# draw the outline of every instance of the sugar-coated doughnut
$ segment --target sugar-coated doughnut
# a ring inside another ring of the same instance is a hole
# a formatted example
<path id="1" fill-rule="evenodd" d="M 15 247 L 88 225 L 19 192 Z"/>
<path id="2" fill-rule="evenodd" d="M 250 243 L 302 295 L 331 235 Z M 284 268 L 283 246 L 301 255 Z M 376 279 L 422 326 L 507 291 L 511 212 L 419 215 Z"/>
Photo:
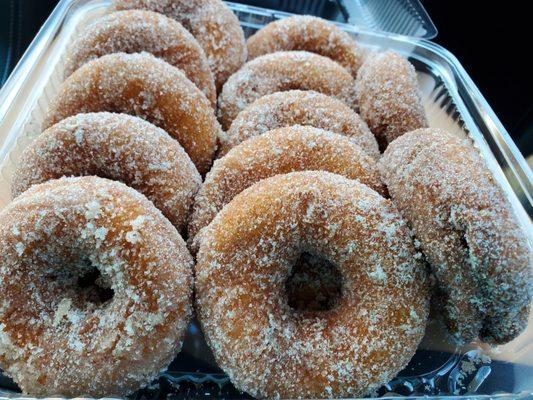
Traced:
<path id="1" fill-rule="evenodd" d="M 161 14 L 143 10 L 127 10 L 116 12 L 103 16 L 87 27 L 76 39 L 72 45 L 66 62 L 65 73 L 67 77 L 86 62 L 104 55 L 119 52 L 129 53 L 148 52 L 178 68 L 203 92 L 212 105 L 216 108 L 216 91 L 213 77 L 206 57 L 202 49 L 194 37 L 178 22 Z"/>
<path id="2" fill-rule="evenodd" d="M 36 397 L 59 395 L 68 397 L 87 396 L 98 398 L 109 396 L 125 396 L 154 379 L 171 361 L 179 350 L 192 312 L 192 259 L 183 240 L 173 226 L 143 195 L 121 183 L 95 177 L 78 177 L 55 180 L 31 187 L 0 212 L 0 368 L 18 384 L 24 393 Z"/>
<path id="3" fill-rule="evenodd" d="M 224 86 L 218 100 L 218 116 L 224 130 L 228 129 L 238 113 L 262 96 L 276 92 L 298 89 L 303 90 L 312 90 L 335 97 L 344 102 L 352 109 L 356 109 L 356 102 L 355 81 L 346 69 L 330 59 L 316 54 L 302 51 L 289 51 L 287 52 L 279 52 L 263 55 L 247 63 L 236 73 L 230 77 Z"/>
<path id="4" fill-rule="evenodd" d="M 248 58 L 250 60 L 262 55 L 279 51 L 301 50 L 316 53 L 336 61 L 349 71 L 354 78 L 356 77 L 362 58 L 357 45 L 351 36 L 329 21 L 312 16 L 297 15 L 274 21 L 263 27 L 247 40 Z"/>
<path id="5" fill-rule="evenodd" d="M 280 175 L 260 181 L 235 197 L 208 226 L 197 257 L 196 271 L 196 298 L 198 315 L 208 342 L 218 363 L 238 389 L 260 398 L 321 398 L 361 396 L 371 392 L 394 377 L 408 363 L 423 336 L 428 312 L 428 289 L 425 269 L 417 259 L 407 227 L 391 202 L 359 182 L 323 171 L 307 171 Z M 310 252 L 324 257 L 338 267 L 343 277 L 342 295 L 336 307 L 326 312 L 297 311 L 289 307 L 285 292 L 285 283 L 294 262 L 302 252 Z"/>
<path id="6" fill-rule="evenodd" d="M 102 111 L 119 112 L 136 115 L 163 129 L 180 143 L 192 160 L 202 175 L 209 170 L 216 149 L 220 128 L 209 102 L 200 90 L 178 69 L 148 53 L 127 54 L 123 53 L 113 53 L 88 62 L 78 69 L 63 83 L 45 118 L 44 128 L 47 128 L 65 118 L 79 113 L 98 112 Z"/>
<path id="7" fill-rule="evenodd" d="M 194 198 L 202 182 L 201 177 L 191 160 L 177 141 L 173 139 L 163 130 L 139 118 L 123 114 L 102 113 L 79 114 L 65 119 L 47 129 L 25 149 L 13 177 L 12 192 L 15 197 L 33 185 L 64 176 L 79 176 L 94 175 L 120 181 L 146 195 L 163 214 L 182 232 L 186 226 Z"/>
<path id="8" fill-rule="evenodd" d="M 387 149 L 380 164 L 380 169 L 393 199 L 401 212 L 411 225 L 437 280 L 438 288 L 443 292 L 445 321 L 454 339 L 459 342 L 467 342 L 478 336 L 484 341 L 498 345 L 512 340 L 526 327 L 529 313 L 532 289 L 531 270 L 531 252 L 526 238 L 519 225 L 508 201 L 476 150 L 468 142 L 443 131 L 435 129 L 420 129 L 405 134 L 391 143 Z"/>
<path id="9" fill-rule="evenodd" d="M 371 54 L 366 58 L 358 73 L 356 84 L 360 114 L 376 137 L 380 146 L 384 150 L 391 141 L 405 133 L 415 129 L 427 127 L 428 123 L 422 102 L 415 69 L 405 58 L 391 51 Z"/>
<path id="10" fill-rule="evenodd" d="M 370 156 L 377 159 L 380 155 L 376 140 L 364 121 L 360 118 L 358 114 L 340 100 L 314 91 L 291 90 L 284 92 L 278 92 L 261 97 L 238 114 L 227 132 L 222 132 L 217 157 L 223 156 L 232 148 L 245 140 L 273 129 L 294 125 L 307 125 L 341 134 L 347 136 L 357 144 Z"/>
<path id="11" fill-rule="evenodd" d="M 246 44 L 243 31 L 237 18 L 229 8 L 221 0 L 113 0 L 113 6 L 114 10 L 135 9 L 145 9 L 161 13 L 176 20 L 189 30 L 203 48 L 214 76 L 217 90 L 218 92 L 226 80 L 243 65 L 247 58 Z"/>
<path id="12" fill-rule="evenodd" d="M 385 189 L 381 181 L 375 160 L 369 157 L 360 147 L 344 136 L 308 126 L 291 126 L 270 131 L 262 135 L 254 137 L 233 148 L 226 156 L 216 160 L 196 198 L 188 229 L 191 248 L 196 251 L 198 244 L 195 240 L 196 235 L 211 222 L 218 212 L 238 194 L 248 187 L 262 179 L 276 175 L 295 171 L 314 170 L 323 170 L 358 180 L 384 195 Z"/>

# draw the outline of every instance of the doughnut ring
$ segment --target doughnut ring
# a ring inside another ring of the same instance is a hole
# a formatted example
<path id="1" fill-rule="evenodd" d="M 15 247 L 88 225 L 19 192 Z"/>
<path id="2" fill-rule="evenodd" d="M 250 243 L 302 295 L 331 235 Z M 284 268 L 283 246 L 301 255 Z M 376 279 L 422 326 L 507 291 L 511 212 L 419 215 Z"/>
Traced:
<path id="1" fill-rule="evenodd" d="M 23 392 L 34 397 L 57 395 L 75 397 L 83 395 L 98 398 L 113 395 L 127 395 L 153 380 L 172 360 L 180 348 L 192 311 L 192 259 L 183 240 L 173 226 L 143 195 L 121 183 L 95 177 L 78 177 L 55 180 L 31 187 L 0 212 L 0 367 L 21 387 Z"/>
<path id="2" fill-rule="evenodd" d="M 88 62 L 72 74 L 61 86 L 58 94 L 47 114 L 44 124 L 45 129 L 65 118 L 80 113 L 105 111 L 126 113 L 138 116 L 165 130 L 169 135 L 178 140 L 202 175 L 209 170 L 215 152 L 220 128 L 209 102 L 200 90 L 178 69 L 148 53 L 127 54 L 123 53 L 113 53 Z"/>
<path id="3" fill-rule="evenodd" d="M 354 397 L 365 395 L 387 382 L 406 366 L 423 336 L 428 312 L 428 289 L 425 268 L 417 261 L 408 229 L 391 202 L 359 182 L 323 171 L 306 171 L 274 176 L 259 182 L 237 195 L 217 216 L 207 228 L 197 257 L 196 272 L 196 305 L 204 333 L 218 363 L 238 389 L 260 398 L 309 398 Z M 295 311 L 288 306 L 284 288 L 294 262 L 303 251 L 323 256 L 337 266 L 343 276 L 342 296 L 336 307 L 326 312 Z"/>
<path id="4" fill-rule="evenodd" d="M 441 130 L 433 129 L 420 129 L 405 134 L 390 144 L 380 163 L 380 169 L 393 199 L 405 218 L 410 223 L 436 278 L 438 287 L 444 296 L 444 319 L 453 339 L 460 343 L 468 342 L 479 336 L 481 340 L 494 344 L 506 343 L 520 334 L 527 324 L 531 300 L 532 286 L 530 266 L 532 261 L 527 239 L 521 229 L 508 201 L 478 153 L 469 143 Z"/>
<path id="5" fill-rule="evenodd" d="M 360 114 L 376 137 L 381 149 L 384 150 L 391 141 L 405 133 L 415 129 L 427 127 L 428 123 L 422 102 L 415 69 L 405 58 L 393 52 L 389 52 L 368 55 L 358 73 L 356 84 Z"/>
<path id="6" fill-rule="evenodd" d="M 312 90 L 335 97 L 344 102 L 355 111 L 357 105 L 355 87 L 355 81 L 346 69 L 330 59 L 316 54 L 300 51 L 288 51 L 268 54 L 257 58 L 244 65 L 238 72 L 231 76 L 225 84 L 219 96 L 218 103 L 219 107 L 218 114 L 223 129 L 227 130 L 240 111 L 262 96 L 276 92 L 298 89 L 303 90 Z"/>
<path id="7" fill-rule="evenodd" d="M 243 31 L 237 18 L 231 10 L 220 0 L 113 0 L 113 6 L 114 10 L 135 9 L 144 9 L 158 12 L 176 20 L 184 26 L 196 39 L 204 51 L 214 76 L 217 92 L 221 89 L 226 80 L 244 64 L 247 58 L 246 44 Z"/>
<path id="8" fill-rule="evenodd" d="M 216 107 L 216 92 L 213 77 L 206 57 L 202 49 L 194 37 L 178 22 L 161 14 L 149 11 L 137 10 L 115 12 L 104 16 L 87 27 L 75 41 L 68 56 L 65 69 L 67 78 L 82 65 L 89 61 L 107 54 L 120 52 L 131 53 L 148 52 L 178 68 L 203 92 L 214 108 Z"/>
<path id="9" fill-rule="evenodd" d="M 278 92 L 261 97 L 239 113 L 227 132 L 223 132 L 221 137 L 217 156 L 220 157 L 226 154 L 231 148 L 248 139 L 274 129 L 294 125 L 307 125 L 341 134 L 347 136 L 362 148 L 372 158 L 378 159 L 380 154 L 376 140 L 364 121 L 360 118 L 358 114 L 341 101 L 314 91 L 291 90 L 284 92 Z"/>
<path id="10" fill-rule="evenodd" d="M 332 23 L 321 18 L 310 16 L 297 15 L 271 22 L 247 39 L 248 59 L 250 60 L 265 54 L 281 51 L 299 50 L 312 52 L 332 59 L 340 64 L 349 71 L 354 79 L 361 64 L 361 55 L 357 45 L 351 36 Z"/>
<path id="11" fill-rule="evenodd" d="M 260 180 L 276 175 L 295 171 L 314 170 L 322 170 L 338 174 L 351 179 L 357 179 L 383 195 L 387 192 L 381 181 L 375 160 L 366 155 L 362 149 L 346 137 L 320 129 L 307 126 L 293 126 L 273 130 L 250 139 L 233 148 L 226 156 L 216 160 L 196 198 L 188 229 L 190 246 L 195 254 L 199 245 L 195 238 L 201 230 L 207 226 L 221 209 L 242 191 Z"/>
<path id="12" fill-rule="evenodd" d="M 173 224 L 180 231 L 184 231 L 194 198 L 202 182 L 201 177 L 190 159 L 181 146 L 164 131 L 139 118 L 123 114 L 103 113 L 80 114 L 65 119 L 47 129 L 30 144 L 24 151 L 13 178 L 12 191 L 14 198 L 33 185 L 64 176 L 79 176 L 94 175 L 120 181 L 146 195 L 154 204 Z"/>

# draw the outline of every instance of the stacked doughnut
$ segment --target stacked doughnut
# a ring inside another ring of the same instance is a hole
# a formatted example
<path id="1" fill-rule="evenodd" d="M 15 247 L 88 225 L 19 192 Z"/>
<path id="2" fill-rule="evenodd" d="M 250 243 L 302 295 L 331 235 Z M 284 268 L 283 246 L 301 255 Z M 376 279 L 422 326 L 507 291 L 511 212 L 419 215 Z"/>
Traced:
<path id="1" fill-rule="evenodd" d="M 42 133 L 24 152 L 12 181 L 13 202 L 0 212 L 0 336 L 0 367 L 30 395 L 98 396 L 127 395 L 153 380 L 178 352 L 192 313 L 193 288 L 197 315 L 216 361 L 237 388 L 259 398 L 312 398 L 364 396 L 372 393 L 406 367 L 424 335 L 431 300 L 440 308 L 452 339 L 463 344 L 476 338 L 498 345 L 514 339 L 526 326 L 531 298 L 530 248 L 506 197 L 471 144 L 428 126 L 414 68 L 406 58 L 389 51 L 365 56 L 351 36 L 322 19 L 304 16 L 290 17 L 267 25 L 246 41 L 236 18 L 219 0 L 115 0 L 111 13 L 92 23 L 74 42 L 66 62 L 65 79 L 46 116 Z"/>

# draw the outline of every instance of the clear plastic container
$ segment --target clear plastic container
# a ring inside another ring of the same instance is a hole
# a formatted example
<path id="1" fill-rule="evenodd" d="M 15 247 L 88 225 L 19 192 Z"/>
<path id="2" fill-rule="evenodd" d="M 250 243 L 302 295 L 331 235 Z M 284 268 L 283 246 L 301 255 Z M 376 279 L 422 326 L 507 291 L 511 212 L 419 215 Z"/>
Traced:
<path id="1" fill-rule="evenodd" d="M 416 68 L 423 99 L 430 125 L 450 131 L 457 135 L 470 137 L 507 195 L 529 238 L 533 237 L 530 217 L 533 213 L 532 200 L 532 172 L 500 122 L 455 57 L 444 49 L 424 39 L 362 30 L 350 25 L 338 25 L 355 36 L 360 45 L 373 49 L 391 49 L 409 58 Z M 62 0 L 42 28 L 0 93 L 0 209 L 10 201 L 10 187 L 12 175 L 23 149 L 40 133 L 43 117 L 63 78 L 63 68 L 65 57 L 74 36 L 88 23 L 105 13 L 109 4 L 109 0 Z M 394 380 L 380 391 L 379 395 L 442 396 L 474 397 L 531 398 L 533 391 L 533 324 L 531 320 L 527 331 L 509 344 L 495 348 L 473 343 L 460 349 L 452 347 L 443 340 L 442 327 L 434 322 L 429 324 L 425 338 L 408 367 Z M 154 384 L 136 394 L 131 398 L 248 398 L 233 387 L 216 365 L 202 335 L 197 322 L 192 322 L 183 349 L 169 368 Z M 228 3 L 237 15 L 247 36 L 265 24 L 286 14 L 232 3 Z M 0 399 L 18 397 L 15 386 L 8 379 L 0 377 Z"/>
<path id="2" fill-rule="evenodd" d="M 300 14 L 309 14 L 335 21 L 348 23 L 363 28 L 375 31 L 381 31 L 429 39 L 433 38 L 438 34 L 435 26 L 419 0 L 390 0 L 384 1 L 364 0 L 242 0 L 238 2 L 272 9 L 271 12 L 280 16 L 285 12 Z M 264 12 L 265 8 L 256 10 L 248 6 L 248 12 Z"/>

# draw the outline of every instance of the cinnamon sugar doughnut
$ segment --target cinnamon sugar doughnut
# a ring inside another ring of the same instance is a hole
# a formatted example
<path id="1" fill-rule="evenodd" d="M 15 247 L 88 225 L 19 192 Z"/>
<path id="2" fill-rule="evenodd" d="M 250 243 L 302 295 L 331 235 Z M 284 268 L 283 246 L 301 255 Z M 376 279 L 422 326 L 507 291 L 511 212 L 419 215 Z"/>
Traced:
<path id="1" fill-rule="evenodd" d="M 121 181 L 146 195 L 180 231 L 184 230 L 194 198 L 202 182 L 201 177 L 194 165 L 181 146 L 161 129 L 139 118 L 123 114 L 101 113 L 80 114 L 67 118 L 47 129 L 25 149 L 13 178 L 12 189 L 13 196 L 17 196 L 32 185 L 65 176 L 76 176 L 95 175 Z"/>
<path id="2" fill-rule="evenodd" d="M 276 175 L 295 171 L 312 170 L 323 170 L 339 174 L 346 177 L 359 180 L 381 194 L 385 194 L 385 188 L 381 182 L 375 161 L 371 158 L 357 145 L 344 136 L 307 126 L 293 126 L 273 130 L 250 139 L 233 148 L 227 155 L 217 160 L 211 170 L 206 176 L 205 181 L 196 198 L 188 229 L 190 242 L 195 253 L 197 249 L 196 235 L 211 222 L 218 212 L 240 192 L 260 180 Z"/>
<path id="3" fill-rule="evenodd" d="M 114 395 L 124 396 L 150 382 L 168 365 L 179 350 L 192 312 L 192 259 L 181 237 L 167 219 L 141 194 L 123 184 L 95 177 L 59 179 L 31 187 L 0 212 L 0 366 L 29 396 L 40 397 L 59 395 L 67 397 L 88 396 L 97 398 Z"/>
<path id="4" fill-rule="evenodd" d="M 332 59 L 340 64 L 349 71 L 354 79 L 361 64 L 361 55 L 357 45 L 351 36 L 332 23 L 323 19 L 312 16 L 297 15 L 271 22 L 247 39 L 248 57 L 249 61 L 262 55 L 279 51 L 301 50 L 315 53 Z"/>
<path id="5" fill-rule="evenodd" d="M 176 20 L 189 30 L 203 48 L 214 76 L 217 90 L 219 92 L 226 80 L 243 65 L 247 57 L 246 44 L 243 31 L 237 18 L 229 8 L 221 0 L 113 0 L 113 6 L 114 10 L 137 9 L 144 9 L 161 13 Z"/>
<path id="6" fill-rule="evenodd" d="M 227 132 L 222 133 L 217 157 L 225 155 L 230 149 L 247 139 L 264 133 L 270 130 L 292 125 L 308 125 L 341 134 L 347 136 L 357 144 L 370 156 L 376 159 L 380 156 L 377 142 L 364 121 L 351 109 L 341 101 L 314 91 L 306 91 L 293 90 L 285 92 L 278 92 L 261 97 L 239 113 Z"/>
<path id="7" fill-rule="evenodd" d="M 196 298 L 198 315 L 208 342 L 220 367 L 226 372 L 236 387 L 256 397 L 267 398 L 320 398 L 361 396 L 371 392 L 394 377 L 408 363 L 423 336 L 428 312 L 427 282 L 423 266 L 417 261 L 408 230 L 391 202 L 359 182 L 322 171 L 307 171 L 280 175 L 260 181 L 239 194 L 222 210 L 208 227 L 199 250 L 196 267 Z M 321 255 L 336 265 L 343 275 L 342 297 L 336 307 L 326 312 L 295 311 L 288 306 L 284 291 L 285 282 L 298 255 L 305 251 Z"/>
<path id="8" fill-rule="evenodd" d="M 104 55 L 118 52 L 133 53 L 146 51 L 180 69 L 205 95 L 212 105 L 216 108 L 216 93 L 213 76 L 206 57 L 202 49 L 194 37 L 178 22 L 161 14 L 149 11 L 137 10 L 120 11 L 101 17 L 83 31 L 74 42 L 67 59 L 65 69 L 67 77 L 86 62 Z"/>
<path id="9" fill-rule="evenodd" d="M 508 342 L 520 334 L 527 324 L 532 290 L 531 270 L 531 252 L 526 238 L 519 225 L 508 201 L 477 152 L 468 142 L 436 129 L 420 129 L 408 133 L 397 139 L 388 146 L 380 165 L 382 175 L 397 206 L 410 223 L 431 266 L 439 287 L 445 297 L 445 321 L 454 339 L 459 342 L 467 342 L 478 336 L 484 341 L 496 344 Z"/>
<path id="10" fill-rule="evenodd" d="M 356 88 L 358 96 L 360 114 L 376 137 L 380 146 L 384 150 L 391 141 L 405 133 L 415 129 L 427 127 L 428 124 L 422 102 L 415 69 L 405 58 L 393 52 L 389 51 L 384 53 L 372 54 L 368 56 L 359 71 L 356 82 Z"/>
<path id="11" fill-rule="evenodd" d="M 247 63 L 236 73 L 230 77 L 224 86 L 218 100 L 219 107 L 218 116 L 224 130 L 228 129 L 238 113 L 262 96 L 276 92 L 298 89 L 305 90 L 312 90 L 335 97 L 344 102 L 352 109 L 356 109 L 356 103 L 355 82 L 346 69 L 330 59 L 316 54 L 302 51 L 290 51 L 286 52 L 277 52 L 261 56 Z"/>
<path id="12" fill-rule="evenodd" d="M 66 117 L 80 113 L 107 111 L 137 115 L 163 129 L 180 143 L 192 160 L 201 174 L 208 171 L 213 159 L 220 128 L 209 102 L 200 90 L 178 69 L 148 53 L 133 54 L 115 53 L 88 62 L 72 74 L 61 86 L 58 94 L 45 117 L 44 128 L 48 128 Z"/>

